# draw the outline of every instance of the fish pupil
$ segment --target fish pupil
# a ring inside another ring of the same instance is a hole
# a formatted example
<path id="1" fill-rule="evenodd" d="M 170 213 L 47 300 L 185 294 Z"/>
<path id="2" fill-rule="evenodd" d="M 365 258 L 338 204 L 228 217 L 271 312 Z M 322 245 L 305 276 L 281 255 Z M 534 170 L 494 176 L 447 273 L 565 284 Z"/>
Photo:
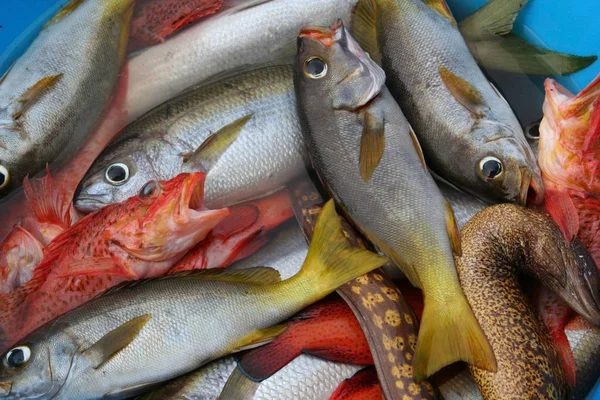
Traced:
<path id="1" fill-rule="evenodd" d="M 491 179 L 499 175 L 502 171 L 502 165 L 499 161 L 495 160 L 489 160 L 484 163 L 482 173 L 483 171 L 484 176 L 490 179 Z"/>
<path id="2" fill-rule="evenodd" d="M 5 177 L 4 173 L 0 172 L 0 187 L 3 186 L 6 180 L 6 175 Z"/>
<path id="3" fill-rule="evenodd" d="M 127 173 L 123 167 L 119 165 L 115 165 L 117 166 L 111 166 L 107 172 L 107 177 L 112 181 L 116 182 L 120 182 L 124 181 L 127 177 Z"/>
<path id="4" fill-rule="evenodd" d="M 318 58 L 310 58 L 306 63 L 306 72 L 310 77 L 315 78 L 320 78 L 325 76 L 327 69 L 327 65 L 322 59 Z"/>
<path id="5" fill-rule="evenodd" d="M 15 367 L 19 366 L 25 362 L 25 356 L 23 350 L 19 349 L 14 349 L 16 350 L 11 351 L 8 357 L 8 361 L 9 365 Z"/>
<path id="6" fill-rule="evenodd" d="M 151 195 L 154 191 L 156 187 L 156 182 L 152 181 L 150 182 L 149 182 L 145 185 L 142 188 L 140 192 L 140 197 L 147 197 Z"/>

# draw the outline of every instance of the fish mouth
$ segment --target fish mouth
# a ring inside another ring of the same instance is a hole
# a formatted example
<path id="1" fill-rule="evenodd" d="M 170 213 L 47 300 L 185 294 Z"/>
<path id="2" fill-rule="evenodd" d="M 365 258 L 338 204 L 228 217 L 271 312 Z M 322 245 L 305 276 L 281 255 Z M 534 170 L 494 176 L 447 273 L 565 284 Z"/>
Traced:
<path id="1" fill-rule="evenodd" d="M 104 195 L 100 195 L 96 196 L 92 195 L 89 195 L 85 197 L 79 197 L 72 202 L 76 210 L 87 214 L 98 210 L 108 205 L 108 201 Z"/>
<path id="2" fill-rule="evenodd" d="M 343 23 L 341 19 L 337 19 L 331 27 L 313 26 L 307 26 L 301 29 L 299 34 L 299 38 L 310 38 L 318 41 L 326 47 L 330 47 L 335 41 L 342 38 L 343 27 Z"/>
<path id="3" fill-rule="evenodd" d="M 540 174 L 534 175 L 528 167 L 521 167 L 520 170 L 521 176 L 521 180 L 518 198 L 517 200 L 518 204 L 523 205 L 531 204 L 538 205 L 543 202 L 544 192 L 543 184 L 539 175 Z"/>
<path id="4" fill-rule="evenodd" d="M 6 382 L 4 383 L 0 383 L 0 398 L 2 398 L 10 396 L 12 389 L 12 383 L 10 382 Z"/>
<path id="5" fill-rule="evenodd" d="M 576 239 L 571 242 L 571 249 L 574 256 L 577 267 L 575 273 L 577 274 L 572 281 L 577 283 L 570 288 L 569 292 L 575 295 L 575 300 L 574 304 L 569 304 L 577 313 L 596 326 L 600 326 L 600 280 L 595 262 L 583 245 Z"/>

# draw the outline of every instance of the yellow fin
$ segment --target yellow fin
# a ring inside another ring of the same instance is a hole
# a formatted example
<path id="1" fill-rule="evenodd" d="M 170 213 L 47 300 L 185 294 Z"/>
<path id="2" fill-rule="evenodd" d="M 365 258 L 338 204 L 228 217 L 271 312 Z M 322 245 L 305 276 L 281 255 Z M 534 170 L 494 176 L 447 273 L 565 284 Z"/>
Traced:
<path id="1" fill-rule="evenodd" d="M 139 333 L 152 316 L 151 314 L 144 314 L 128 321 L 106 334 L 99 340 L 81 353 L 90 359 L 93 367 L 96 369 L 109 360 L 120 351 L 126 347 L 137 337 Z"/>
<path id="2" fill-rule="evenodd" d="M 252 118 L 253 114 L 249 114 L 225 126 L 218 131 L 210 135 L 189 158 L 185 162 L 183 171 L 202 171 L 207 172 L 217 163 L 220 158 L 237 138 L 240 132 L 247 122 Z"/>
<path id="3" fill-rule="evenodd" d="M 43 95 L 43 93 L 54 85 L 62 78 L 63 74 L 58 74 L 60 75 L 49 76 L 41 79 L 27 90 L 18 100 L 21 104 L 21 108 L 12 115 L 13 119 L 19 119 L 31 105 L 33 105 L 36 100 Z"/>
<path id="4" fill-rule="evenodd" d="M 236 400 L 252 400 L 260 384 L 260 382 L 253 381 L 242 372 L 239 367 L 236 367 L 228 379 L 220 395 L 219 399 Z"/>
<path id="5" fill-rule="evenodd" d="M 413 127 L 409 127 L 409 133 L 414 145 L 415 149 L 416 150 L 418 154 L 422 164 L 425 170 L 429 170 L 428 169 L 422 149 L 417 137 L 412 128 Z"/>
<path id="6" fill-rule="evenodd" d="M 239 339 L 228 349 L 228 353 L 232 353 L 258 347 L 272 341 L 288 329 L 288 325 L 277 325 L 272 327 L 257 330 L 250 333 Z"/>
<path id="7" fill-rule="evenodd" d="M 297 275 L 287 281 L 303 280 L 303 287 L 310 288 L 312 296 L 308 296 L 309 303 L 317 300 L 332 292 L 345 283 L 383 265 L 387 262 L 387 258 L 351 245 L 343 233 L 340 219 L 335 210 L 334 200 L 328 200 L 317 219 L 314 232 L 304 264 Z"/>
<path id="8" fill-rule="evenodd" d="M 462 256 L 462 249 L 460 236 L 460 232 L 457 225 L 452 207 L 450 203 L 446 199 L 445 204 L 446 223 L 448 234 L 450 241 L 453 253 L 456 256 Z"/>
<path id="9" fill-rule="evenodd" d="M 383 155 L 385 148 L 385 142 L 384 121 L 372 116 L 368 111 L 364 115 L 365 119 L 361 142 L 359 157 L 360 175 L 365 182 L 369 182 L 370 179 L 374 171 L 377 167 Z"/>
<path id="10" fill-rule="evenodd" d="M 218 269 L 210 270 L 204 270 L 186 271 L 178 274 L 170 275 L 175 278 L 179 277 L 183 278 L 207 280 L 213 280 L 233 282 L 247 283 L 263 285 L 268 285 L 281 282 L 280 273 L 276 270 L 269 267 L 254 267 L 241 270 Z M 169 279 L 169 277 L 165 277 L 165 279 Z"/>
<path id="11" fill-rule="evenodd" d="M 514 22 L 522 8 L 527 4 L 528 0 L 490 0 L 486 4 L 469 16 L 460 22 L 459 27 L 461 33 L 465 38 L 467 42 L 495 38 L 506 35 L 512 31 Z"/>
<path id="12" fill-rule="evenodd" d="M 59 10 L 55 16 L 48 21 L 44 26 L 45 28 L 58 22 L 71 13 L 81 5 L 85 0 L 72 0 L 63 7 L 63 8 Z"/>
<path id="13" fill-rule="evenodd" d="M 444 67 L 440 65 L 439 69 L 441 78 L 444 84 L 456 100 L 468 110 L 476 116 L 480 118 L 484 115 L 482 109 L 485 105 L 482 97 L 478 90 L 466 80 L 454 74 Z"/>
<path id="14" fill-rule="evenodd" d="M 451 12 L 451 11 L 447 4 L 445 0 L 423 0 L 426 5 L 433 9 L 449 21 L 452 25 L 457 26 L 457 23 Z"/>
<path id="15" fill-rule="evenodd" d="M 378 6 L 376 0 L 359 0 L 355 8 L 351 25 L 352 27 L 351 34 L 360 45 L 370 56 L 372 60 L 381 66 L 382 60 L 380 49 L 379 36 Z"/>
<path id="16" fill-rule="evenodd" d="M 119 10 L 115 11 L 121 15 L 121 28 L 119 42 L 119 61 L 122 62 L 126 55 L 129 38 L 130 30 L 130 26 L 133 15 L 134 10 L 135 0 L 117 0 L 121 2 L 125 1 L 125 9 L 119 12 Z"/>
<path id="17" fill-rule="evenodd" d="M 416 350 L 413 361 L 413 367 L 415 382 L 419 383 L 440 369 L 457 361 L 464 361 L 487 371 L 496 372 L 497 364 L 492 348 L 474 315 L 465 297 L 457 282 L 456 295 L 452 298 L 441 301 L 425 297 L 425 304 L 420 326 Z"/>

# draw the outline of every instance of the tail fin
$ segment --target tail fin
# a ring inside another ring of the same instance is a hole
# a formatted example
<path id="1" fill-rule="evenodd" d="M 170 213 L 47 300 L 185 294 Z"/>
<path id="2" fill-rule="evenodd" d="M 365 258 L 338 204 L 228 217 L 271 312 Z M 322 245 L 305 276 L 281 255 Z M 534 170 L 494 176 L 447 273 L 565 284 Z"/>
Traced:
<path id="1" fill-rule="evenodd" d="M 300 271 L 294 278 L 303 280 L 314 290 L 315 296 L 319 299 L 332 292 L 345 283 L 385 264 L 387 259 L 369 251 L 352 246 L 343 234 L 341 223 L 339 218 L 335 211 L 334 200 L 329 200 L 323 208 L 317 220 L 314 232 L 305 261 Z"/>
<path id="2" fill-rule="evenodd" d="M 492 349 L 483 331 L 475 317 L 463 293 L 459 291 L 455 297 L 450 302 L 428 302 L 426 297 L 413 364 L 415 382 L 419 383 L 440 369 L 454 362 L 461 360 L 485 370 L 495 372 L 497 368 L 495 357 Z"/>

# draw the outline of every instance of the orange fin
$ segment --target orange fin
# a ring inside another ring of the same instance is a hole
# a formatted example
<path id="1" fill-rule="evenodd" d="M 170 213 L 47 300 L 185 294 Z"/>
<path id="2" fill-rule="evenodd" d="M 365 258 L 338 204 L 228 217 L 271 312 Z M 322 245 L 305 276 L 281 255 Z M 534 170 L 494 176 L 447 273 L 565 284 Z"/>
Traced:
<path id="1" fill-rule="evenodd" d="M 329 399 L 332 400 L 350 400 L 354 399 L 369 400 L 380 400 L 384 398 L 378 378 L 376 370 L 374 366 L 370 366 L 359 371 L 349 379 L 344 380 L 338 387 Z"/>
<path id="2" fill-rule="evenodd" d="M 85 0 L 72 0 L 67 4 L 62 8 L 61 8 L 57 14 L 45 24 L 44 28 L 49 26 L 58 22 L 71 13 L 81 5 Z"/>
<path id="3" fill-rule="evenodd" d="M 446 87 L 457 101 L 469 111 L 477 117 L 481 119 L 484 115 L 484 111 L 485 103 L 479 91 L 466 80 L 454 74 L 444 67 L 440 65 L 439 69 L 440 75 L 443 82 Z"/>
<path id="4" fill-rule="evenodd" d="M 87 257 L 83 259 L 71 262 L 65 272 L 58 277 L 64 278 L 81 275 L 93 276 L 100 275 L 107 275 L 120 276 L 132 279 L 136 279 L 137 275 L 133 270 L 118 263 L 114 258 L 98 257 Z"/>
<path id="5" fill-rule="evenodd" d="M 45 177 L 34 180 L 32 184 L 27 176 L 23 182 L 23 188 L 26 199 L 38 222 L 55 224 L 66 230 L 71 226 L 71 200 L 68 198 L 63 190 L 55 190 L 50 172 L 48 166 L 46 166 L 47 173 Z"/>
<path id="6" fill-rule="evenodd" d="M 361 141 L 359 159 L 360 174 L 364 182 L 368 183 L 371 177 L 378 165 L 384 153 L 385 147 L 385 127 L 383 119 L 376 118 L 370 112 L 364 112 L 364 124 Z"/>
<path id="7" fill-rule="evenodd" d="M 218 11 L 223 4 L 223 0 L 212 1 L 213 4 L 209 4 L 208 7 L 202 8 L 196 8 L 190 13 L 184 16 L 173 22 L 168 26 L 158 32 L 158 35 L 162 41 L 163 40 L 177 31 L 181 29 L 187 25 L 203 17 L 213 14 Z"/>
<path id="8" fill-rule="evenodd" d="M 28 89 L 18 100 L 21 104 L 21 108 L 12 115 L 13 119 L 16 120 L 20 118 L 26 111 L 30 106 L 34 104 L 37 99 L 44 94 L 44 92 L 50 88 L 57 83 L 62 78 L 63 74 L 59 74 L 57 75 L 45 77 L 41 79 Z"/>
<path id="9" fill-rule="evenodd" d="M 215 236 L 228 238 L 237 234 L 251 227 L 257 220 L 259 216 L 259 211 L 257 207 L 251 204 L 243 204 L 245 205 L 236 206 L 231 208 L 231 214 L 223 219 L 213 230 L 212 233 Z"/>
<path id="10" fill-rule="evenodd" d="M 544 200 L 544 206 L 553 219 L 557 224 L 562 232 L 567 242 L 570 243 L 576 236 L 579 230 L 579 219 L 577 210 L 568 194 L 564 192 L 550 190 L 546 190 Z"/>

